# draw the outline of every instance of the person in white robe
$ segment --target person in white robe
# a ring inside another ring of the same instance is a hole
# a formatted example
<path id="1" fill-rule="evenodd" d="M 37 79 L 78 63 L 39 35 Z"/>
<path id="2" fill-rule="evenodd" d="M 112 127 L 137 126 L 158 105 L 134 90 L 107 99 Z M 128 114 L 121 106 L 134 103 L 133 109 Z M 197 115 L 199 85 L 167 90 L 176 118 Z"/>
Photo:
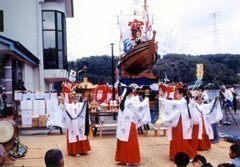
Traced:
<path id="1" fill-rule="evenodd" d="M 162 122 L 163 126 L 167 126 L 168 128 L 168 138 L 170 141 L 170 148 L 169 155 L 171 160 L 173 160 L 176 153 L 182 151 L 186 153 L 190 156 L 191 160 L 197 153 L 197 150 L 193 148 L 191 143 L 192 133 L 193 124 L 197 124 L 198 120 L 197 116 L 193 113 L 191 111 L 188 105 L 189 101 L 186 90 L 182 88 L 178 88 L 176 94 L 177 99 L 175 100 L 169 100 L 164 98 L 160 96 L 160 100 L 162 115 Z"/>
<path id="2" fill-rule="evenodd" d="M 195 98 L 195 100 L 192 104 L 191 102 L 190 109 L 197 115 L 199 122 L 198 131 L 198 135 L 197 137 L 198 141 L 196 147 L 200 150 L 206 150 L 211 148 L 211 144 L 210 139 L 211 141 L 214 137 L 214 135 L 213 130 L 211 124 L 216 123 L 217 123 L 221 120 L 223 116 L 221 110 L 220 102 L 219 98 L 216 98 L 209 103 L 208 104 L 204 104 L 204 96 L 201 95 L 203 94 L 198 94 Z"/>
<path id="3" fill-rule="evenodd" d="M 139 163 L 141 159 L 140 154 L 137 133 L 137 128 L 145 124 L 149 124 L 151 120 L 150 113 L 149 100 L 150 99 L 146 98 L 142 101 L 140 101 L 138 96 L 134 96 L 132 93 L 132 89 L 128 87 L 124 89 L 122 96 L 120 98 L 122 97 L 118 114 L 117 131 L 116 135 L 117 139 L 117 147 L 116 151 L 115 160 L 120 163 L 123 164 L 135 165 Z"/>
<path id="4" fill-rule="evenodd" d="M 54 127 L 66 128 L 66 115 L 65 110 L 64 101 L 63 97 L 58 97 L 58 99 L 51 99 L 46 101 L 47 103 L 47 108 L 49 116 L 48 115 L 47 127 L 51 128 Z"/>
<path id="5" fill-rule="evenodd" d="M 90 145 L 88 140 L 89 128 L 89 119 L 88 106 L 88 102 L 84 100 L 83 102 L 78 102 L 78 96 L 74 95 L 72 97 L 72 103 L 68 104 L 65 104 L 66 111 L 67 117 L 66 125 L 67 129 L 67 148 L 68 154 L 77 156 L 80 154 L 85 153 L 90 150 Z"/>

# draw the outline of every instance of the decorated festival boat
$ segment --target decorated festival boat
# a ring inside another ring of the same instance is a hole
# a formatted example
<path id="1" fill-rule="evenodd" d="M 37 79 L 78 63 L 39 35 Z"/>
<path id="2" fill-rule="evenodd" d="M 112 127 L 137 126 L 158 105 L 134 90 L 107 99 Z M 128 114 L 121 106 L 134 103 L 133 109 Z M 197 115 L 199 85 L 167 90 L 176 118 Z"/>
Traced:
<path id="1" fill-rule="evenodd" d="M 137 75 L 145 70 L 153 68 L 151 67 L 156 63 L 157 45 L 155 41 L 156 31 L 152 31 L 152 16 L 148 14 L 146 0 L 144 0 L 144 7 L 143 11 L 139 12 L 134 8 L 134 15 L 123 15 L 119 16 L 119 22 L 121 34 L 121 38 L 123 42 L 123 53 L 120 57 L 118 66 L 122 71 L 130 74 L 131 75 Z"/>

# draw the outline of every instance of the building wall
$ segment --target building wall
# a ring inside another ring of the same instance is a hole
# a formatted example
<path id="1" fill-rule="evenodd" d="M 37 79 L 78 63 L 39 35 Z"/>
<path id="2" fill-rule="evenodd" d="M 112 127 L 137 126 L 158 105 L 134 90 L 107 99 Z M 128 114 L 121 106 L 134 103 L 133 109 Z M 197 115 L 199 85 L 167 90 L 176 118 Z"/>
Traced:
<path id="1" fill-rule="evenodd" d="M 42 3 L 42 10 L 56 10 L 61 12 L 66 13 L 65 5 L 65 1 L 58 1 L 56 2 L 46 2 Z"/>
<path id="2" fill-rule="evenodd" d="M 41 22 L 41 15 L 40 17 L 41 11 L 40 6 L 37 0 L 26 0 L 22 1 L 14 0 L 9 0 L 5 1 L 0 1 L 0 10 L 3 10 L 4 16 L 4 32 L 1 33 L 1 35 L 19 42 L 22 44 L 31 52 L 42 61 L 42 48 L 38 48 L 41 47 L 42 35 L 41 24 L 39 24 L 39 19 Z M 40 88 L 42 84 L 39 82 L 42 81 L 43 83 L 43 77 L 41 74 L 41 61 L 39 67 L 33 67 L 27 64 L 24 64 L 23 69 L 23 79 L 25 83 L 26 88 L 33 91 Z"/>
<path id="3" fill-rule="evenodd" d="M 4 1 L 0 0 L 0 10 L 3 10 L 4 14 L 4 30 L 5 31 L 0 34 L 6 37 L 20 42 L 29 50 L 35 55 L 37 56 L 38 50 L 37 21 L 37 4 L 38 4 L 36 0 L 23 0 L 25 1 L 11 0 Z"/>
<path id="4" fill-rule="evenodd" d="M 66 13 L 65 5 L 65 1 L 47 2 L 42 3 L 37 0 L 23 0 L 25 1 L 17 0 L 0 0 L 0 10 L 3 10 L 4 16 L 4 32 L 1 32 L 1 35 L 19 42 L 22 44 L 37 57 L 40 59 L 40 63 L 38 67 L 32 67 L 29 65 L 24 65 L 23 72 L 23 79 L 25 82 L 25 86 L 30 90 L 35 90 L 39 89 L 44 90 L 49 88 L 50 84 L 44 81 L 43 61 L 42 26 L 42 10 L 55 10 L 60 11 Z"/>

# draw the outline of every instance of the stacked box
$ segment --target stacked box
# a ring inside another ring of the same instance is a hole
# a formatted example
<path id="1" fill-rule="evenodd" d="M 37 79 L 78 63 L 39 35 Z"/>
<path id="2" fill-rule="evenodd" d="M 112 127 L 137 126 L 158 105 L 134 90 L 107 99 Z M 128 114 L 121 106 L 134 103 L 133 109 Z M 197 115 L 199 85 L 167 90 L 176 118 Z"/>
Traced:
<path id="1" fill-rule="evenodd" d="M 38 117 L 40 115 L 45 115 L 45 100 L 34 100 L 33 103 L 33 115 L 34 117 Z"/>
<path id="2" fill-rule="evenodd" d="M 48 118 L 47 115 L 39 115 L 39 127 L 45 127 L 47 123 Z"/>
<path id="3" fill-rule="evenodd" d="M 20 104 L 21 112 L 21 116 L 22 126 L 32 126 L 32 102 L 31 100 L 22 100 Z"/>
<path id="4" fill-rule="evenodd" d="M 32 127 L 38 127 L 39 125 L 39 118 L 37 117 L 32 117 Z"/>

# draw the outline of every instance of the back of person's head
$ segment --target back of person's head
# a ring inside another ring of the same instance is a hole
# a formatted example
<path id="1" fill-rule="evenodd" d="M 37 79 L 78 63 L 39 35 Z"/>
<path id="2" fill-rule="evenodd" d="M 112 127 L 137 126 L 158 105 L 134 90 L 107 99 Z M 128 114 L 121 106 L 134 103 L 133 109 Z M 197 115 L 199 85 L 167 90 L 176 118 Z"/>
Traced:
<path id="1" fill-rule="evenodd" d="M 223 164 L 219 164 L 218 167 L 237 167 L 233 164 L 227 163 L 221 163 Z"/>
<path id="2" fill-rule="evenodd" d="M 226 88 L 225 85 L 221 85 L 220 88 L 220 90 L 225 91 Z"/>
<path id="3" fill-rule="evenodd" d="M 45 161 L 46 167 L 62 167 L 64 166 L 64 162 L 63 157 L 61 150 L 57 149 L 51 149 L 47 151 L 45 155 Z"/>
<path id="4" fill-rule="evenodd" d="M 230 147 L 230 153 L 229 154 L 230 158 L 236 158 L 236 157 L 240 158 L 240 144 L 232 144 Z"/>
<path id="5" fill-rule="evenodd" d="M 204 88 L 202 84 L 201 86 L 198 87 L 198 91 L 200 91 L 204 92 Z"/>
<path id="6" fill-rule="evenodd" d="M 177 90 L 179 94 L 183 94 L 183 96 L 186 96 L 186 89 L 182 88 L 178 88 Z"/>
<path id="7" fill-rule="evenodd" d="M 174 163 L 178 166 L 176 167 L 186 167 L 189 163 L 190 159 L 189 155 L 184 152 L 179 152 L 175 155 L 174 159 Z"/>
<path id="8" fill-rule="evenodd" d="M 207 161 L 205 157 L 199 154 L 197 154 L 194 158 L 192 162 L 198 162 L 199 161 L 203 164 L 207 163 Z"/>

